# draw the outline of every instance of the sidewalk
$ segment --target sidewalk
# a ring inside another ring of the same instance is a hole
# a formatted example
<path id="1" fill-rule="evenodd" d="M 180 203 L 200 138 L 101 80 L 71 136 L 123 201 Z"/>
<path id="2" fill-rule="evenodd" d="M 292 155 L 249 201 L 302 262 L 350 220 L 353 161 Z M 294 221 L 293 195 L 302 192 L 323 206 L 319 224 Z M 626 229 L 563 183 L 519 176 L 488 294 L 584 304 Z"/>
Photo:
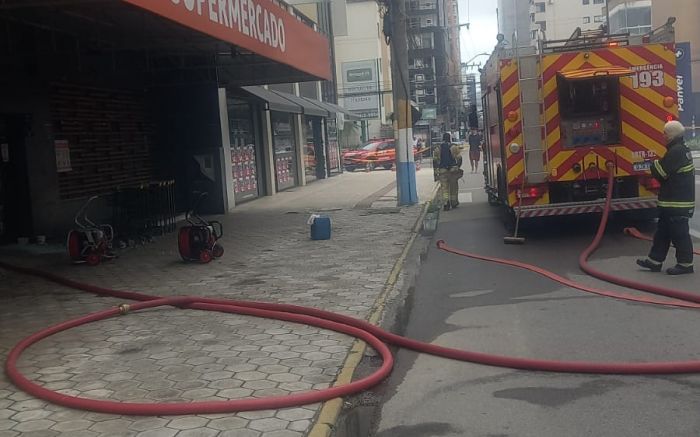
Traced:
<path id="1" fill-rule="evenodd" d="M 95 268 L 68 265 L 60 247 L 2 248 L 0 256 L 3 260 L 37 267 L 93 284 L 166 296 L 187 294 L 307 305 L 367 319 L 393 266 L 410 237 L 422 207 L 395 208 L 395 172 L 377 171 L 370 173 L 349 173 L 240 206 L 234 214 L 218 218 L 224 223 L 224 257 L 207 265 L 181 263 L 174 233 L 157 239 L 154 244 L 127 250 L 120 258 Z M 57 335 L 27 350 L 20 365 L 27 376 L 61 392 L 91 398 L 138 402 L 160 402 L 231 399 L 280 395 L 331 386 L 354 340 L 344 335 L 305 326 L 243 316 L 160 309 L 95 323 Z M 173 436 L 302 437 L 309 429 L 321 405 L 280 410 L 221 415 L 174 417 L 121 417 L 66 409 L 40 401 L 17 390 L 4 375 L 0 375 L 0 436 Z M 97 297 L 27 276 L 0 271 L 0 358 L 4 360 L 10 348 L 22 338 L 51 324 L 121 303 L 115 299 Z M 326 241 L 310 241 L 306 221 L 310 212 L 325 211 L 333 220 L 333 239 Z M 427 200 L 434 186 L 431 168 L 417 172 L 420 202 Z"/>

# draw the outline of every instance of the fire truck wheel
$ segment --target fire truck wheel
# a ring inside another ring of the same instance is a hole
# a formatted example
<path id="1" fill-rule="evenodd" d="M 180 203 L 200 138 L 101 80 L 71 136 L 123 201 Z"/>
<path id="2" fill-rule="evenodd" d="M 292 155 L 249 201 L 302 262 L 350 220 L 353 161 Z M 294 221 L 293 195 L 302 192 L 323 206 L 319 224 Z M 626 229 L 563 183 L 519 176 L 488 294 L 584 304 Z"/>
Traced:
<path id="1" fill-rule="evenodd" d="M 386 164 L 388 165 L 383 165 L 383 167 L 385 170 L 389 170 L 391 169 L 393 165 L 391 164 Z"/>
<path id="2" fill-rule="evenodd" d="M 212 251 L 208 249 L 207 249 L 200 251 L 199 258 L 200 262 L 204 264 L 211 262 L 211 261 L 213 257 Z"/>
<path id="3" fill-rule="evenodd" d="M 96 252 L 92 252 L 87 255 L 85 260 L 88 265 L 91 266 L 95 266 L 99 265 L 101 260 L 101 255 Z"/>
<path id="4" fill-rule="evenodd" d="M 224 254 L 224 247 L 218 244 L 215 244 L 212 249 L 212 253 L 214 257 L 215 258 L 219 258 L 223 256 Z"/>
<path id="5" fill-rule="evenodd" d="M 499 200 L 498 199 L 493 193 L 489 192 L 487 193 L 488 199 L 488 204 L 491 206 L 499 206 L 500 204 Z"/>

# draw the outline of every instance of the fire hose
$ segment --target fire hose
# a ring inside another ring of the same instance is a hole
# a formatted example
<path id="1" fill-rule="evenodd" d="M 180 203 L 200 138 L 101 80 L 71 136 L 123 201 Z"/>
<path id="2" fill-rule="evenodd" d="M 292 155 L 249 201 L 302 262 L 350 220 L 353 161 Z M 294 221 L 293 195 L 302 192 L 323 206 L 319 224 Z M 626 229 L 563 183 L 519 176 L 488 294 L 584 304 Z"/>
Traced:
<path id="1" fill-rule="evenodd" d="M 5 367 L 6 373 L 15 385 L 33 396 L 67 407 L 104 413 L 134 415 L 175 415 L 217 413 L 283 408 L 319 402 L 364 391 L 378 384 L 390 374 L 393 364 L 393 358 L 388 344 L 450 359 L 485 365 L 523 370 L 591 374 L 671 374 L 700 373 L 700 360 L 638 363 L 636 362 L 596 362 L 543 360 L 495 355 L 440 346 L 400 336 L 384 330 L 363 320 L 314 308 L 284 304 L 205 298 L 188 296 L 162 298 L 141 293 L 104 288 L 72 280 L 47 272 L 0 262 L 0 267 L 26 274 L 35 275 L 62 285 L 100 295 L 138 301 L 133 304 L 125 304 L 57 324 L 23 339 L 9 353 Z M 24 376 L 17 367 L 18 360 L 28 347 L 54 334 L 85 324 L 114 317 L 125 316 L 133 312 L 163 306 L 187 309 L 240 314 L 310 325 L 343 333 L 364 340 L 381 355 L 383 364 L 370 375 L 345 385 L 281 396 L 214 401 L 163 403 L 134 403 L 84 398 L 52 391 Z M 643 290 L 674 298 L 670 300 L 632 296 L 586 286 L 529 264 L 468 253 L 447 246 L 443 240 L 436 243 L 441 250 L 468 257 L 529 270 L 576 289 L 605 296 L 648 303 L 690 308 L 700 308 L 700 297 L 684 291 L 645 286 Z M 580 258 L 581 265 L 596 273 L 600 273 L 587 265 L 587 260 L 599 245 L 607 222 L 612 198 L 612 174 L 609 181 L 604 214 L 596 237 Z M 637 283 L 614 278 L 619 283 Z"/>

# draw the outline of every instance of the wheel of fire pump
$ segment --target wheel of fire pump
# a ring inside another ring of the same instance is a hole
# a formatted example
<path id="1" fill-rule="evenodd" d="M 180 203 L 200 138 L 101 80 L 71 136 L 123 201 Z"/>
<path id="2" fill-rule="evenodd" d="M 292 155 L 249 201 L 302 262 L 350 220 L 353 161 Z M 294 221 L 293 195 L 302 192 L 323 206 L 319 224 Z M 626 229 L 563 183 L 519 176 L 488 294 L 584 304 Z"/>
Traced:
<path id="1" fill-rule="evenodd" d="M 181 257 L 184 261 L 188 261 L 192 259 L 191 250 L 190 237 L 190 233 L 191 227 L 186 226 L 179 229 L 178 236 L 178 247 L 179 253 Z"/>
<path id="2" fill-rule="evenodd" d="M 212 251 L 208 249 L 205 249 L 200 251 L 199 256 L 199 261 L 204 264 L 208 263 L 212 261 L 213 257 Z"/>
<path id="3" fill-rule="evenodd" d="M 91 251 L 86 257 L 85 259 L 86 263 L 90 266 L 96 266 L 100 264 L 101 260 L 101 255 L 99 252 L 95 251 Z"/>
<path id="4" fill-rule="evenodd" d="M 80 233 L 74 230 L 71 230 L 68 235 L 67 240 L 67 248 L 69 257 L 74 261 L 81 261 L 81 242 Z"/>
<path id="5" fill-rule="evenodd" d="M 214 258 L 221 258 L 224 254 L 224 247 L 217 243 L 217 244 L 214 245 L 212 249 L 212 254 Z"/>

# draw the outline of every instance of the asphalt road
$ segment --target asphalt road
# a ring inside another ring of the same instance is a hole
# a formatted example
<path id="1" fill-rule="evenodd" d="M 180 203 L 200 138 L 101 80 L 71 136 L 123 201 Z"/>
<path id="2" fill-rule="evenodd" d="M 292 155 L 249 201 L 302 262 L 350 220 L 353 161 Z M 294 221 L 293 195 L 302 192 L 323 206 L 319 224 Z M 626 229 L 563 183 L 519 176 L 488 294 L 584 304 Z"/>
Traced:
<path id="1" fill-rule="evenodd" d="M 553 436 L 700 436 L 700 376 L 595 376 L 528 372 L 456 362 L 400 350 L 393 375 L 384 388 L 383 399 L 373 436 L 377 437 L 490 436 L 546 437 Z M 559 360 L 633 361 L 700 359 L 699 315 L 694 310 L 672 309 L 594 296 L 565 288 L 530 273 L 462 258 L 432 248 L 423 264 L 416 285 L 406 335 L 442 345 L 499 354 Z M 460 209 L 444 213 L 435 240 L 444 239 L 452 246 L 485 254 L 526 260 L 587 283 L 601 284 L 581 274 L 577 267 L 577 257 L 595 232 L 596 219 L 553 220 L 527 230 L 528 240 L 525 246 L 507 246 L 502 243 L 503 230 L 495 210 L 488 206 L 479 188 L 481 176 L 467 175 Z M 639 271 L 634 265 L 634 257 L 645 254 L 649 244 L 621 236 L 622 221 L 614 222 L 594 262 L 599 268 L 619 274 L 700 293 L 700 275 L 676 278 Z M 694 228 L 700 231 L 700 224 L 696 218 Z"/>

